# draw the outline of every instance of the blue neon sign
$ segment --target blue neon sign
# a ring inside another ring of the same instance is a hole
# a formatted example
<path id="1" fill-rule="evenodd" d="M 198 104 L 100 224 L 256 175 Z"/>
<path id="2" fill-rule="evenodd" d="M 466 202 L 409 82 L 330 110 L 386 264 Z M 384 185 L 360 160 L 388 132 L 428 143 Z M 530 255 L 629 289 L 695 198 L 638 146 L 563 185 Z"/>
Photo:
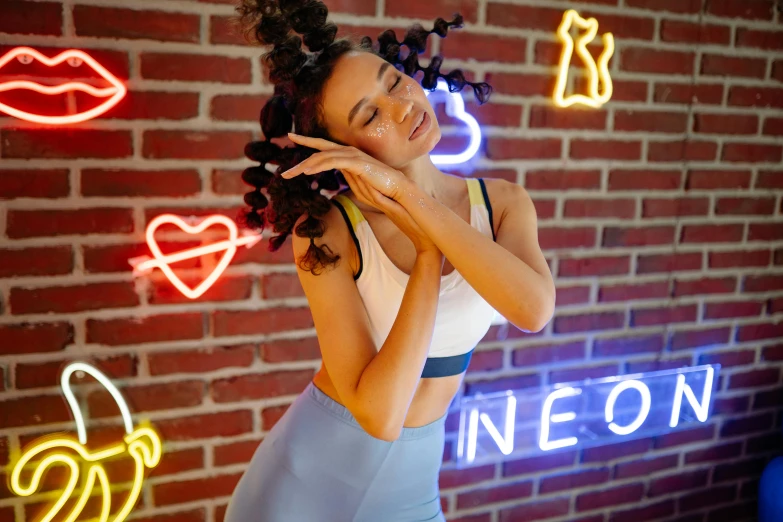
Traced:
<path id="1" fill-rule="evenodd" d="M 457 455 L 457 468 L 499 461 L 524 455 L 545 453 L 564 448 L 587 447 L 658 435 L 707 421 L 710 411 L 713 388 L 720 365 L 715 364 L 565 383 L 560 383 L 533 390 L 516 390 L 465 397 L 461 399 Z"/>
<path id="2" fill-rule="evenodd" d="M 465 111 L 465 107 L 464 100 L 459 92 L 455 93 L 451 93 L 445 80 L 439 78 L 437 82 L 437 88 L 431 92 L 425 90 L 426 95 L 429 96 L 433 93 L 439 91 L 444 91 L 446 95 L 445 99 L 446 103 L 445 110 L 448 115 L 465 123 L 470 131 L 470 141 L 468 147 L 463 151 L 457 154 L 431 154 L 430 157 L 435 165 L 456 164 L 462 163 L 473 157 L 479 149 L 481 141 L 481 134 L 479 125 L 476 119 L 471 115 Z"/>

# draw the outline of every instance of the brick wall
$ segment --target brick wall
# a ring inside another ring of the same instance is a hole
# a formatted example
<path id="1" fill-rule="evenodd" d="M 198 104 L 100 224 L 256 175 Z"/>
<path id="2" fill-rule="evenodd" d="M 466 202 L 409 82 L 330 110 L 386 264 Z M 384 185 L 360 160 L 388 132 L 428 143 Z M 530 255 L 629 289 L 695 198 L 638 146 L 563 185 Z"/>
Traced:
<path id="1" fill-rule="evenodd" d="M 426 57 L 442 51 L 445 71 L 458 67 L 496 87 L 491 103 L 476 108 L 470 88 L 464 91 L 468 108 L 484 127 L 485 139 L 474 176 L 503 178 L 524 185 L 536 201 L 540 240 L 557 280 L 557 315 L 542 333 L 530 336 L 503 325 L 494 326 L 479 346 L 464 384 L 467 393 L 709 363 L 722 364 L 713 417 L 704 426 L 654 438 L 456 470 L 453 444 L 459 416 L 451 415 L 441 480 L 443 504 L 450 522 L 681 520 L 714 522 L 752 519 L 760 470 L 780 449 L 783 342 L 783 19 L 770 0 L 518 0 L 508 3 L 485 0 L 330 0 L 331 16 L 343 33 L 372 34 L 462 12 L 468 25 L 442 40 L 433 35 Z M 149 417 L 165 439 L 163 461 L 149 477 L 134 515 L 144 520 L 221 521 L 226 501 L 256 446 L 321 364 L 312 321 L 293 267 L 290 246 L 270 254 L 263 244 L 241 250 L 218 284 L 195 302 L 183 297 L 157 272 L 134 281 L 127 259 L 149 253 L 143 237 L 146 224 L 159 213 L 235 215 L 246 187 L 240 180 L 245 142 L 259 137 L 258 114 L 271 89 L 262 78 L 259 47 L 248 46 L 229 26 L 233 0 L 19 2 L 0 2 L 0 55 L 23 44 L 50 56 L 70 47 L 85 50 L 128 85 L 127 98 L 96 120 L 55 129 L 0 115 L 0 428 L 0 465 L 5 466 L 33 438 L 74 427 L 56 380 L 65 363 L 79 358 L 94 362 L 118 384 L 138 417 Z M 599 19 L 599 33 L 613 31 L 617 50 L 610 64 L 616 92 L 601 109 L 554 109 L 551 99 L 560 47 L 553 34 L 568 7 Z M 99 390 L 87 397 L 91 445 L 108 442 L 120 434 L 117 413 Z M 43 502 L 10 496 L 4 474 L 0 489 L 0 522 L 32 520 Z M 191 262 L 193 282 L 215 261 Z M 438 150 L 458 149 L 461 137 L 446 135 Z M 44 484 L 48 491 L 65 481 L 57 473 Z M 182 239 L 167 243 L 168 251 L 193 245 Z"/>

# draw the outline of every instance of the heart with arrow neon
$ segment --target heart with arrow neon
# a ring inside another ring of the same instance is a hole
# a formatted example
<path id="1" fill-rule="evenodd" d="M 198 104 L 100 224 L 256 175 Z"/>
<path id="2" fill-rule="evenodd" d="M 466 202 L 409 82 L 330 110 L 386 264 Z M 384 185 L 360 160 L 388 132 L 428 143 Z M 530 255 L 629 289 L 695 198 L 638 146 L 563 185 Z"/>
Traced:
<path id="1" fill-rule="evenodd" d="M 205 218 L 189 217 L 183 217 L 171 214 L 162 214 L 151 221 L 146 230 L 146 241 L 154 257 L 145 256 L 135 257 L 128 260 L 133 268 L 133 275 L 138 276 L 148 272 L 155 268 L 159 268 L 182 294 L 191 299 L 195 299 L 199 297 L 211 287 L 225 270 L 235 255 L 239 246 L 250 248 L 262 239 L 262 234 L 244 232 L 242 237 L 239 236 L 236 224 L 230 219 L 222 215 L 212 215 Z M 229 239 L 165 255 L 161 250 L 155 238 L 155 233 L 158 228 L 166 224 L 175 225 L 188 234 L 197 235 L 213 225 L 223 225 L 228 229 Z M 192 288 L 185 284 L 174 272 L 169 264 L 221 251 L 226 252 L 213 270 L 198 286 Z"/>

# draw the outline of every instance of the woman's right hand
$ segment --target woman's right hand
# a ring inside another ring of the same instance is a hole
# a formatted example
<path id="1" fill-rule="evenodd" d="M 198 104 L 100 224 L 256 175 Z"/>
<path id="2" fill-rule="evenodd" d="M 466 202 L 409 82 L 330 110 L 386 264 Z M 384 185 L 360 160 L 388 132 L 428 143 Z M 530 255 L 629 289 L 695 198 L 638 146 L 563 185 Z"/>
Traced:
<path id="1" fill-rule="evenodd" d="M 360 201 L 384 212 L 397 227 L 411 239 L 418 254 L 436 254 L 443 258 L 443 254 L 430 237 L 426 234 L 402 205 L 378 191 L 361 177 L 356 177 L 344 170 L 343 175 L 354 193 Z"/>

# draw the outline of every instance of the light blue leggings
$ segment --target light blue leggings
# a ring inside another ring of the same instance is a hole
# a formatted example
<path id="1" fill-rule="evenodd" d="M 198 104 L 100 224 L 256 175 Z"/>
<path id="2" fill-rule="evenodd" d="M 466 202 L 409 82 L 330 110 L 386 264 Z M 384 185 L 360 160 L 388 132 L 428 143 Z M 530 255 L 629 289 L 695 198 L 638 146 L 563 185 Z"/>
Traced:
<path id="1" fill-rule="evenodd" d="M 438 479 L 444 448 L 444 427 L 446 415 L 426 426 L 403 429 L 400 437 L 392 442 L 374 438 L 364 431 L 347 408 L 330 398 L 311 382 L 287 410 L 258 447 L 232 495 L 224 518 L 226 522 L 447 522 L 441 509 Z"/>

